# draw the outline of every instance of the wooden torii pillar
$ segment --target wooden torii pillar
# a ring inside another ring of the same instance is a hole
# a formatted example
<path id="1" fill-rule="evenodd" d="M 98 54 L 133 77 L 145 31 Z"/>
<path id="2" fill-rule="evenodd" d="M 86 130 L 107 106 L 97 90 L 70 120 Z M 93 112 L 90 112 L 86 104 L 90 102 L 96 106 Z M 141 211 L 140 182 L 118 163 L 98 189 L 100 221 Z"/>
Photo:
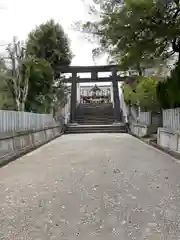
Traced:
<path id="1" fill-rule="evenodd" d="M 120 105 L 119 92 L 118 81 L 117 76 L 117 72 L 118 71 L 114 70 L 112 72 L 112 78 L 113 92 L 114 108 L 114 112 L 115 120 L 116 122 L 120 122 L 122 119 Z"/>
<path id="2" fill-rule="evenodd" d="M 77 93 L 77 73 L 76 71 L 72 71 L 72 75 L 71 88 L 71 99 L 70 114 L 70 121 L 71 123 L 75 123 L 75 117 L 76 109 Z"/>

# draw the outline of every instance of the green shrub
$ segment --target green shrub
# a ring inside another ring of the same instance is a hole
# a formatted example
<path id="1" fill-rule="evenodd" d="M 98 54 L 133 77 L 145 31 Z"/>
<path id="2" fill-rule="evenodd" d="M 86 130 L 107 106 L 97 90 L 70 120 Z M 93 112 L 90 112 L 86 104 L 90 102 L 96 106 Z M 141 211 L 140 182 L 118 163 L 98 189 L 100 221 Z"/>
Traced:
<path id="1" fill-rule="evenodd" d="M 134 87 L 132 88 L 130 85 L 126 84 L 123 86 L 124 98 L 126 103 L 128 104 L 132 104 L 136 105 L 137 104 L 141 107 L 143 111 L 151 111 L 155 110 L 155 111 L 159 109 L 159 104 L 157 98 L 156 90 L 157 86 L 157 81 L 154 79 L 153 78 L 141 77 L 142 78 L 138 78 Z"/>
<path id="2" fill-rule="evenodd" d="M 130 105 L 131 103 L 132 89 L 128 84 L 124 84 L 123 86 L 124 100 L 126 104 Z"/>
<path id="3" fill-rule="evenodd" d="M 151 78 L 144 77 L 140 79 L 139 82 L 136 87 L 136 96 L 138 103 L 139 101 L 139 106 L 141 107 L 143 111 L 154 111 L 159 110 L 159 104 L 157 98 L 156 90 L 157 86 L 157 82 L 155 79 Z"/>
<path id="4" fill-rule="evenodd" d="M 180 65 L 176 65 L 175 69 L 172 70 L 171 75 L 171 76 L 167 78 L 165 82 L 159 82 L 157 86 L 157 95 L 160 106 L 164 109 L 171 108 L 175 108 L 180 107 Z"/>

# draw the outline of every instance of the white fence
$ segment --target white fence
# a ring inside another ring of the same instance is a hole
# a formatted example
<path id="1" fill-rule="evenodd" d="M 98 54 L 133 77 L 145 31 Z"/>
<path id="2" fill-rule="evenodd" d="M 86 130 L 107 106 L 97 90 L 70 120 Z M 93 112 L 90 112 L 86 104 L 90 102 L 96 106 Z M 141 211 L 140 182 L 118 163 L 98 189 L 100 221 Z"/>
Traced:
<path id="1" fill-rule="evenodd" d="M 63 113 L 65 125 L 66 124 L 69 122 L 70 118 L 70 110 L 71 100 L 71 96 L 70 93 L 67 97 L 67 102 L 63 109 Z"/>
<path id="2" fill-rule="evenodd" d="M 180 130 L 180 108 L 175 108 L 177 109 L 171 109 L 163 110 L 163 127 L 168 129 L 179 130 Z"/>
<path id="3" fill-rule="evenodd" d="M 151 123 L 152 118 L 151 116 L 151 112 L 138 112 L 136 108 L 134 107 L 130 107 L 128 113 L 130 117 L 130 121 L 146 125 L 150 125 Z"/>
<path id="4" fill-rule="evenodd" d="M 130 122 L 138 122 L 138 111 L 136 107 L 134 106 L 132 106 L 128 107 L 127 105 L 127 112 L 128 118 Z"/>
<path id="5" fill-rule="evenodd" d="M 40 114 L 25 112 L 8 111 L 4 110 L 0 110 L 0 133 L 8 132 L 21 131 L 25 131 L 33 129 L 37 129 L 44 128 L 46 127 L 51 126 L 56 123 L 51 114 Z"/>
<path id="6" fill-rule="evenodd" d="M 70 93 L 67 97 L 67 101 L 64 107 L 62 108 L 63 107 L 59 107 L 59 108 L 55 114 L 55 117 L 56 121 L 60 121 L 58 120 L 63 119 L 65 124 L 67 124 L 69 122 L 70 118 L 70 110 L 71 98 Z"/>
<path id="7" fill-rule="evenodd" d="M 138 118 L 138 122 L 142 124 L 149 125 L 151 124 L 151 112 L 140 112 Z"/>

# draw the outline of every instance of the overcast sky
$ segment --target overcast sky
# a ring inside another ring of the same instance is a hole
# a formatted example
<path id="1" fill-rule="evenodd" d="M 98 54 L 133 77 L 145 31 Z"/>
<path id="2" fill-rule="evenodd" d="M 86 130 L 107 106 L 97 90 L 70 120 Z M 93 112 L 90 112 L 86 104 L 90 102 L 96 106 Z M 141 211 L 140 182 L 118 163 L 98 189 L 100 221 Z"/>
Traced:
<path id="1" fill-rule="evenodd" d="M 83 20 L 87 20 L 89 17 L 86 6 L 84 4 L 81 0 L 30 0 L 32 1 L 24 0 L 0 0 L 0 44 L 6 44 L 12 41 L 13 36 L 17 36 L 19 40 L 25 40 L 28 33 L 38 25 L 52 18 L 60 23 L 63 27 L 65 31 L 68 35 L 71 41 L 72 50 L 75 55 L 73 60 L 72 65 L 91 65 L 98 64 L 96 65 L 106 64 L 105 58 L 97 59 L 95 63 L 92 58 L 92 50 L 95 46 L 95 45 L 87 41 L 82 34 L 76 32 L 70 29 L 71 25 L 74 21 Z M 0 47 L 0 51 L 3 51 L 4 47 Z"/>

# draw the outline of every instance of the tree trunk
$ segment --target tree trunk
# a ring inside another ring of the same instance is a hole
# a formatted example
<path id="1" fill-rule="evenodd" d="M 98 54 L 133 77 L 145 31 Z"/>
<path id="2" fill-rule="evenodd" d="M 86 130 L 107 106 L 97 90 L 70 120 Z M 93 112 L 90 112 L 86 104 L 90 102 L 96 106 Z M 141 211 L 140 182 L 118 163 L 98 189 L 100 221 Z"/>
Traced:
<path id="1" fill-rule="evenodd" d="M 15 100 L 16 104 L 16 107 L 17 111 L 21 111 L 21 107 L 20 104 L 21 106 L 19 99 L 16 98 Z"/>
<path id="2" fill-rule="evenodd" d="M 139 63 L 137 63 L 137 69 L 139 76 L 142 76 L 143 74 L 142 70 Z"/>
<path id="3" fill-rule="evenodd" d="M 174 52 L 178 53 L 178 62 L 180 62 L 180 40 L 179 40 L 176 38 L 175 37 L 172 43 L 172 48 Z"/>
<path id="4" fill-rule="evenodd" d="M 16 107 L 17 111 L 24 111 L 25 109 L 25 102 L 20 102 L 20 100 L 18 99 L 16 99 Z"/>
<path id="5" fill-rule="evenodd" d="M 178 52 L 178 65 L 180 65 L 180 52 Z"/>
<path id="6" fill-rule="evenodd" d="M 24 113 L 25 107 L 25 102 L 22 102 L 20 105 L 20 111 L 23 111 Z"/>

